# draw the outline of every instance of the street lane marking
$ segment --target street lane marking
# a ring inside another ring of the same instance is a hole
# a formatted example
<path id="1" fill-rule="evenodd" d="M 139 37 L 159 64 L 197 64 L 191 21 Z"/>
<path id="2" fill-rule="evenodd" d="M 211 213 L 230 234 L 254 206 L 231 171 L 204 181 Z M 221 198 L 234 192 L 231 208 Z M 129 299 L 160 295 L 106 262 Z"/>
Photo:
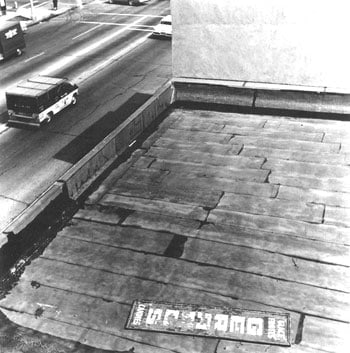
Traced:
<path id="1" fill-rule="evenodd" d="M 43 2 L 44 3 L 39 3 L 39 1 L 33 1 L 33 7 L 36 8 L 43 6 L 49 3 L 49 1 Z M 24 5 L 20 6 L 20 8 L 24 8 L 29 7 L 31 6 L 30 1 L 29 3 Z"/>
<path id="2" fill-rule="evenodd" d="M 81 23 L 90 24 L 111 25 L 109 26 L 123 26 L 130 27 L 130 30 L 132 30 L 140 28 L 149 28 L 153 30 L 154 26 L 146 25 L 133 25 L 131 26 L 127 24 L 121 23 L 102 22 L 92 21 L 81 21 Z"/>
<path id="3" fill-rule="evenodd" d="M 0 134 L 5 131 L 9 128 L 7 125 L 8 124 L 0 124 Z"/>
<path id="4" fill-rule="evenodd" d="M 40 72 L 38 73 L 41 75 L 49 75 L 54 73 L 58 69 L 62 70 L 62 68 L 74 60 L 78 57 L 85 55 L 93 51 L 107 42 L 122 34 L 138 23 L 145 19 L 142 17 L 133 22 L 128 26 L 121 29 L 107 36 L 100 40 L 95 42 L 81 50 L 74 53 L 57 61 Z"/>
<path id="5" fill-rule="evenodd" d="M 73 81 L 79 84 L 80 83 L 91 77 L 92 75 L 105 68 L 112 62 L 117 60 L 124 56 L 145 42 L 149 37 L 149 35 L 144 35 L 144 36 L 138 39 L 137 41 L 133 42 L 124 48 L 114 55 L 110 57 L 106 60 L 100 63 L 91 69 L 87 71 L 84 72 L 77 77 L 73 79 Z"/>
<path id="6" fill-rule="evenodd" d="M 45 5 L 50 1 L 45 1 L 47 2 L 44 2 L 36 6 L 36 7 L 40 7 Z"/>
<path id="7" fill-rule="evenodd" d="M 160 15 L 141 14 L 121 13 L 105 13 L 101 12 L 103 13 L 98 13 L 98 15 L 116 16 L 122 16 L 139 17 L 148 17 L 161 18 L 165 16 Z"/>
<path id="8" fill-rule="evenodd" d="M 24 62 L 28 62 L 32 60 L 45 54 L 45 52 L 41 52 L 43 53 L 40 53 L 36 55 L 25 60 Z"/>
<path id="9" fill-rule="evenodd" d="M 102 26 L 102 23 L 99 23 L 98 25 L 78 35 L 72 38 L 72 40 L 73 40 L 82 36 L 96 29 L 101 26 Z"/>
<path id="10" fill-rule="evenodd" d="M 30 1 L 29 3 L 23 5 L 18 8 L 24 8 L 32 6 L 31 5 Z M 40 2 L 38 1 L 33 1 L 33 6 L 36 7 L 34 6 Z"/>

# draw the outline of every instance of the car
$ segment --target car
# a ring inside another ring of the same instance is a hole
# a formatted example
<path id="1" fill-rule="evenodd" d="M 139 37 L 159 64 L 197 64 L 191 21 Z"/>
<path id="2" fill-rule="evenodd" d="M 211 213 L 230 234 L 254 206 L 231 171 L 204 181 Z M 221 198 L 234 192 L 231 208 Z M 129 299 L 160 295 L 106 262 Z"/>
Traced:
<path id="1" fill-rule="evenodd" d="M 24 38 L 23 30 L 19 22 L 9 22 L 5 21 L 7 22 L 0 23 L 0 61 L 11 57 L 17 55 L 21 55 L 23 51 L 26 46 Z"/>
<path id="2" fill-rule="evenodd" d="M 109 3 L 118 3 L 127 5 L 131 6 L 135 6 L 140 5 L 144 3 L 150 1 L 148 0 L 108 0 Z"/>
<path id="3" fill-rule="evenodd" d="M 172 34 L 172 17 L 171 15 L 167 15 L 161 19 L 160 23 L 154 27 L 152 34 L 153 37 L 160 37 L 167 38 L 171 38 Z"/>

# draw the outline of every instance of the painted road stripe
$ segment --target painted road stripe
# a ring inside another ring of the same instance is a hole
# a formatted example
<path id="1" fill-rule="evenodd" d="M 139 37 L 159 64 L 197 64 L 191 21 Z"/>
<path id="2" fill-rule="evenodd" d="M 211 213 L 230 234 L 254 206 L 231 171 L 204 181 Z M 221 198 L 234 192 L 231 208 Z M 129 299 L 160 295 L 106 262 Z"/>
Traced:
<path id="1" fill-rule="evenodd" d="M 36 6 L 37 8 L 45 5 L 48 4 L 49 1 L 45 1 L 47 2 L 40 3 L 40 4 Z"/>
<path id="2" fill-rule="evenodd" d="M 160 15 L 142 14 L 122 13 L 105 13 L 101 12 L 103 13 L 98 13 L 98 15 L 116 16 L 122 16 L 139 17 L 144 17 L 161 18 L 165 16 Z"/>
<path id="3" fill-rule="evenodd" d="M 5 131 L 9 128 L 6 124 L 0 124 L 0 134 Z"/>
<path id="4" fill-rule="evenodd" d="M 25 60 L 24 62 L 28 62 L 32 60 L 45 54 L 45 52 L 42 52 L 38 54 Z"/>
<path id="5" fill-rule="evenodd" d="M 117 53 L 106 60 L 100 63 L 91 69 L 81 74 L 77 77 L 72 79 L 74 80 L 73 81 L 79 84 L 80 83 L 91 77 L 92 75 L 100 71 L 104 68 L 108 67 L 108 65 L 112 62 L 117 60 L 124 56 L 137 47 L 144 43 L 149 37 L 149 35 L 147 35 L 140 38 L 136 41 L 125 47 Z"/>
<path id="6" fill-rule="evenodd" d="M 81 50 L 74 53 L 57 61 L 43 70 L 38 74 L 43 75 L 48 75 L 52 74 L 57 70 L 62 68 L 70 63 L 78 57 L 80 57 L 92 52 L 102 45 L 127 31 L 131 27 L 144 20 L 144 18 L 142 17 L 132 23 L 127 27 L 125 27 L 109 35 L 98 41 L 97 41 Z"/>
<path id="7" fill-rule="evenodd" d="M 72 38 L 72 40 L 76 39 L 96 29 L 97 29 L 97 28 L 102 26 L 102 23 L 99 24 L 92 28 Z"/>
<path id="8" fill-rule="evenodd" d="M 22 8 L 30 7 L 31 6 L 30 1 L 29 3 L 19 7 L 19 9 Z M 33 5 L 35 8 L 36 4 L 38 4 L 39 2 L 39 1 L 33 1 Z"/>
<path id="9" fill-rule="evenodd" d="M 112 26 L 122 26 L 127 27 L 131 30 L 137 29 L 141 27 L 144 28 L 149 28 L 153 30 L 154 26 L 146 25 L 134 25 L 130 26 L 129 24 L 108 22 L 87 21 L 80 21 L 80 23 L 91 24 L 109 25 Z"/>

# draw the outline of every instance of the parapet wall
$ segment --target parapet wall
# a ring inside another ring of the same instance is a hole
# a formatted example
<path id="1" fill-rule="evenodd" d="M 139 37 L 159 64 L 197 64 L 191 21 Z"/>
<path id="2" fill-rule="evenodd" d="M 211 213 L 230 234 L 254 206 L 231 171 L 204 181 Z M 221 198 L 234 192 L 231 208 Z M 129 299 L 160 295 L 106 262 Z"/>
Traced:
<path id="1" fill-rule="evenodd" d="M 296 0 L 171 0 L 173 20 L 173 78 L 186 78 L 257 82 L 280 84 L 339 88 L 343 91 L 350 91 L 350 49 L 347 39 L 350 28 L 349 14 L 350 4 L 349 0 L 310 0 L 304 1 Z"/>

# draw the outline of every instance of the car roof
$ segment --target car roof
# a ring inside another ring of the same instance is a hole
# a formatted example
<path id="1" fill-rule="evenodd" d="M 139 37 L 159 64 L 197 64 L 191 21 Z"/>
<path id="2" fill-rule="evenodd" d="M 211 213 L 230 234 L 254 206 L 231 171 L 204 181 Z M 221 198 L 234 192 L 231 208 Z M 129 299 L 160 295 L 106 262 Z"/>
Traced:
<path id="1" fill-rule="evenodd" d="M 48 85 L 56 85 L 64 81 L 66 81 L 66 79 L 53 77 L 49 76 L 39 75 L 40 76 L 36 76 L 27 80 L 29 82 L 33 82 L 40 83 Z"/>
<path id="2" fill-rule="evenodd" d="M 14 87 L 6 91 L 6 95 L 17 96 L 36 97 L 37 97 L 43 94 L 46 91 L 31 88 L 19 87 Z"/>
<path id="3" fill-rule="evenodd" d="M 21 81 L 11 88 L 6 92 L 7 94 L 22 95 L 35 97 L 40 95 L 48 91 L 62 82 L 66 81 L 66 79 L 52 77 L 50 76 L 43 76 L 39 75 L 41 76 L 36 76 L 26 80 Z"/>

